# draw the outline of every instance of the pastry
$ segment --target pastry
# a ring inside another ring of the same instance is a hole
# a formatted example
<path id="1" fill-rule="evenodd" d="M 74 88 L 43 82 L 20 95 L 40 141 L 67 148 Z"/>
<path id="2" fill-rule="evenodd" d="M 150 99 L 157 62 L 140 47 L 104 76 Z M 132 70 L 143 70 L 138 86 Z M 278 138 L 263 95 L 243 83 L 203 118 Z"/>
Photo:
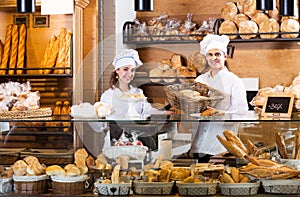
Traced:
<path id="1" fill-rule="evenodd" d="M 233 21 L 229 20 L 224 20 L 226 21 L 222 22 L 219 28 L 219 34 L 228 34 L 228 36 L 230 39 L 234 39 L 238 37 L 237 32 L 238 34 L 238 29 L 236 25 Z M 232 34 L 234 35 L 229 35 Z"/>
<path id="2" fill-rule="evenodd" d="M 19 39 L 18 50 L 17 63 L 17 67 L 18 69 L 16 71 L 17 74 L 23 74 L 23 70 L 25 62 L 24 63 L 25 59 L 26 41 L 27 31 L 26 26 L 25 24 L 21 24 L 19 28 Z"/>
<path id="3" fill-rule="evenodd" d="M 241 21 L 239 26 L 239 30 L 240 36 L 242 39 L 250 39 L 256 37 L 256 36 L 258 32 L 258 25 L 253 21 L 250 20 L 246 21 Z"/>
<path id="4" fill-rule="evenodd" d="M 279 36 L 278 31 L 279 33 L 279 27 L 280 27 L 278 22 L 273 18 L 268 18 L 270 19 L 267 19 L 261 22 L 259 26 L 259 33 L 266 33 L 277 32 L 274 34 L 260 34 L 260 38 L 265 39 L 275 38 Z"/>
<path id="5" fill-rule="evenodd" d="M 19 36 L 18 29 L 18 25 L 13 25 L 12 28 L 12 32 L 11 45 L 9 65 L 10 70 L 8 70 L 8 74 L 15 74 L 15 71 L 17 59 L 18 42 Z"/>
<path id="6" fill-rule="evenodd" d="M 238 13 L 238 9 L 235 3 L 233 2 L 227 2 L 223 8 L 221 10 L 221 17 L 225 19 L 226 20 L 233 20 L 234 18 L 237 14 Z"/>

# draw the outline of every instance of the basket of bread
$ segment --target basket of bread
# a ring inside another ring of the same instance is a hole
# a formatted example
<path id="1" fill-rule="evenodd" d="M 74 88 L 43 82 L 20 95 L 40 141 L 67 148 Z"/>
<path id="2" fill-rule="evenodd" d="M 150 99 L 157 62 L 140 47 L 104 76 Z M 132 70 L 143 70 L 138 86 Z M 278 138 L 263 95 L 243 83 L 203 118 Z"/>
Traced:
<path id="1" fill-rule="evenodd" d="M 1 165 L 0 168 L 0 193 L 5 193 L 12 192 L 13 188 L 13 181 L 12 176 L 13 178 L 13 172 L 11 168 L 5 168 L 5 167 Z"/>
<path id="2" fill-rule="evenodd" d="M 88 172 L 88 168 L 86 164 L 86 159 L 88 158 L 88 154 L 86 150 L 84 148 L 80 148 L 75 151 L 74 156 L 74 163 L 70 163 L 62 167 L 58 165 L 52 165 L 48 166 L 45 170 L 46 174 L 51 177 L 52 183 L 52 190 L 54 194 L 73 195 L 79 195 L 85 193 L 88 186 L 88 181 L 87 181 L 89 178 L 87 174 Z"/>
<path id="3" fill-rule="evenodd" d="M 180 111 L 184 113 L 190 114 L 195 113 L 199 113 L 207 109 L 208 106 L 215 108 L 222 100 L 224 98 L 223 94 L 219 91 L 209 87 L 206 85 L 199 82 L 192 83 L 188 83 L 178 84 L 169 85 L 164 87 L 167 97 L 171 106 Z"/>
<path id="4" fill-rule="evenodd" d="M 11 168 L 13 172 L 13 183 L 14 183 L 13 187 L 14 193 L 19 194 L 32 194 L 36 195 L 49 192 L 48 191 L 49 176 L 45 173 L 46 166 L 43 164 L 41 164 L 37 158 L 33 156 L 28 156 L 23 159 L 24 160 L 19 160 L 14 163 L 11 167 Z"/>

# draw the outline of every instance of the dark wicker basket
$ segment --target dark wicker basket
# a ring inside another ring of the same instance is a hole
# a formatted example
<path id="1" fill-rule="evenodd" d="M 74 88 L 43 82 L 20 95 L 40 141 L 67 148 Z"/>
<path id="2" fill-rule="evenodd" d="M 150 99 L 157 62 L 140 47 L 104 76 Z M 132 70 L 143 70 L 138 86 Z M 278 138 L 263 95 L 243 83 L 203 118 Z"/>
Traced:
<path id="1" fill-rule="evenodd" d="M 54 194 L 61 195 L 77 195 L 84 194 L 86 191 L 86 186 L 85 188 L 86 182 L 87 181 L 75 182 L 57 182 L 53 181 L 52 184 L 52 189 Z"/>
<path id="2" fill-rule="evenodd" d="M 199 113 L 207 109 L 208 106 L 212 107 L 216 107 L 221 101 L 224 97 L 224 95 L 219 91 L 209 87 L 207 85 L 197 82 L 192 83 L 176 84 L 165 86 L 164 89 L 165 91 L 170 104 L 176 109 L 188 114 L 195 113 Z M 202 97 L 200 99 L 198 98 L 192 98 L 179 93 L 182 90 L 191 90 L 198 91 Z"/>
<path id="3" fill-rule="evenodd" d="M 28 194 L 35 195 L 45 193 L 49 192 L 48 191 L 48 179 L 44 180 L 30 181 L 18 181 L 14 180 L 13 188 L 14 192 L 14 193 L 19 194 Z"/>

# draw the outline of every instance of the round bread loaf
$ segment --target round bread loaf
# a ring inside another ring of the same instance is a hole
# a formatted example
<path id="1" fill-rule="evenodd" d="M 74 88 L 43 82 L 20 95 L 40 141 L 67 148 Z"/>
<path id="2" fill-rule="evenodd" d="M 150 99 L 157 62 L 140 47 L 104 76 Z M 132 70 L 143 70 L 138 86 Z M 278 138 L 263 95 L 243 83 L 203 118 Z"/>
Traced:
<path id="1" fill-rule="evenodd" d="M 237 14 L 233 20 L 236 25 L 237 25 L 238 28 L 239 26 L 239 24 L 241 21 L 250 20 L 250 19 L 247 15 L 243 13 L 238 13 L 240 14 Z"/>
<path id="2" fill-rule="evenodd" d="M 267 19 L 260 23 L 259 28 L 259 33 L 268 33 L 275 32 L 279 32 L 279 27 L 280 27 L 278 22 L 273 18 L 268 18 L 270 19 Z M 264 39 L 275 38 L 279 36 L 279 34 L 277 33 L 278 34 L 274 33 L 276 34 L 260 34 L 260 38 Z"/>
<path id="3" fill-rule="evenodd" d="M 233 21 L 229 20 L 224 20 L 226 21 L 222 22 L 219 28 L 219 34 L 234 34 L 232 35 L 228 35 L 230 39 L 234 39 L 238 37 L 237 32 L 238 34 L 238 29 L 236 25 Z"/>
<path id="4" fill-rule="evenodd" d="M 238 13 L 238 9 L 235 3 L 233 2 L 227 2 L 223 8 L 222 7 L 221 13 L 221 17 L 225 19 L 226 20 L 233 20 L 234 18 Z"/>
<path id="5" fill-rule="evenodd" d="M 280 31 L 283 32 L 299 32 L 299 23 L 298 21 L 294 19 L 289 18 L 284 20 L 283 20 L 280 26 Z M 284 38 L 296 38 L 300 35 L 297 33 L 295 34 L 282 34 L 281 37 Z"/>
<path id="6" fill-rule="evenodd" d="M 208 69 L 207 62 L 205 56 L 200 53 L 201 52 L 197 52 L 195 53 L 188 57 L 188 58 L 187 62 L 188 66 L 194 66 L 196 68 L 197 72 L 202 74 L 206 72 L 208 70 L 207 67 Z"/>
<path id="7" fill-rule="evenodd" d="M 257 23 L 258 25 L 259 26 L 261 22 L 263 22 L 265 20 L 269 19 L 269 16 L 267 14 L 258 12 L 259 13 L 254 14 L 251 20 Z"/>
<path id="8" fill-rule="evenodd" d="M 267 13 L 270 18 L 274 18 L 276 21 L 280 21 L 280 14 L 278 9 L 274 9 L 276 10 L 268 10 Z"/>
<path id="9" fill-rule="evenodd" d="M 65 176 L 65 170 L 61 167 L 58 165 L 52 165 L 47 167 L 46 167 L 45 171 L 47 175 L 52 176 Z"/>
<path id="10" fill-rule="evenodd" d="M 258 25 L 253 21 L 249 20 L 247 21 L 241 21 L 239 28 L 239 32 L 241 35 L 239 36 L 243 39 L 250 39 L 256 37 L 256 35 L 258 32 Z M 246 35 L 243 35 L 244 34 Z"/>

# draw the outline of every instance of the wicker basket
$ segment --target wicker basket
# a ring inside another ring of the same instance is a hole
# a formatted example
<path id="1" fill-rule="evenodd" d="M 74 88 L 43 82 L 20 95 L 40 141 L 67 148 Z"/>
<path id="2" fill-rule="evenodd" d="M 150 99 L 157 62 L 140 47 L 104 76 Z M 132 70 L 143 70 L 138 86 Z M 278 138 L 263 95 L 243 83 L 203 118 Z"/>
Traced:
<path id="1" fill-rule="evenodd" d="M 12 178 L 0 178 L 0 193 L 7 193 L 12 191 L 13 187 L 13 182 Z"/>
<path id="2" fill-rule="evenodd" d="M 252 195 L 256 195 L 260 186 L 260 182 L 256 182 L 252 183 L 220 183 L 219 186 L 221 193 L 221 194 L 230 196 L 231 195 L 237 196 Z"/>
<path id="3" fill-rule="evenodd" d="M 172 189 L 174 185 L 174 181 L 170 182 L 145 182 L 133 181 L 133 190 L 135 194 L 150 195 L 168 195 L 172 193 Z"/>
<path id="4" fill-rule="evenodd" d="M 127 155 L 131 158 L 134 159 L 143 160 L 146 155 L 148 148 L 145 146 L 137 146 L 131 145 L 133 146 L 112 146 L 103 150 L 103 154 L 107 157 L 111 159 L 116 159 L 121 155 Z"/>
<path id="5" fill-rule="evenodd" d="M 33 176 L 19 176 L 13 175 L 13 180 L 14 184 L 13 189 L 15 193 L 20 194 L 26 194 L 35 195 L 45 193 L 49 192 L 48 191 L 48 184 L 49 178 L 47 175 Z"/>
<path id="6" fill-rule="evenodd" d="M 224 97 L 224 95 L 220 92 L 216 90 L 198 82 L 193 83 L 176 84 L 165 86 L 164 89 L 165 91 L 170 104 L 176 109 L 188 114 L 195 113 L 199 113 L 207 109 L 207 106 L 214 107 L 216 107 Z M 197 98 L 192 98 L 179 93 L 182 90 L 192 90 L 200 92 L 200 96 L 201 95 L 205 97 Z"/>
<path id="7" fill-rule="evenodd" d="M 15 163 L 19 158 L 20 154 L 21 151 L 25 149 L 22 148 L 1 148 L 0 151 L 0 164 L 3 165 L 11 165 Z"/>
<path id="8" fill-rule="evenodd" d="M 74 176 L 70 177 L 64 176 L 51 176 L 52 184 L 52 189 L 54 194 L 61 195 L 78 195 L 83 194 L 87 191 L 88 185 L 88 181 L 87 183 L 88 177 L 87 175 L 81 175 L 79 176 Z"/>
<path id="9" fill-rule="evenodd" d="M 218 183 L 217 182 L 209 183 L 182 183 L 181 181 L 177 181 L 176 184 L 176 186 L 178 190 L 179 195 L 191 195 L 195 196 L 200 195 L 215 195 L 217 191 L 217 187 Z"/>
<path id="10" fill-rule="evenodd" d="M 0 114 L 0 119 L 14 119 L 31 118 L 44 117 L 51 116 L 52 114 L 52 109 L 50 108 L 40 108 L 38 109 L 27 110 L 21 111 L 1 111 Z"/>
<path id="11" fill-rule="evenodd" d="M 282 179 L 280 180 L 263 180 L 261 181 L 265 192 L 267 193 L 286 194 L 300 194 L 300 180 L 294 179 Z"/>
<path id="12" fill-rule="evenodd" d="M 123 195 L 122 196 L 131 194 L 130 193 L 131 185 L 131 183 L 127 183 L 113 184 L 97 183 L 94 183 L 94 187 L 96 188 L 96 192 L 100 195 L 111 196 Z"/>

